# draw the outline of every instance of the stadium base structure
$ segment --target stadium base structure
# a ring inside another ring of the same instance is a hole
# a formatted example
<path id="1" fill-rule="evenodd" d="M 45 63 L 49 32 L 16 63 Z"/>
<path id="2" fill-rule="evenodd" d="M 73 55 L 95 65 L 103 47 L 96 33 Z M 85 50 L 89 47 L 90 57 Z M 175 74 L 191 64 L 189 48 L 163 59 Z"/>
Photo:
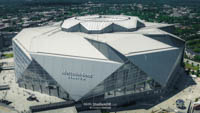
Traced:
<path id="1" fill-rule="evenodd" d="M 146 22 L 141 20 L 137 17 L 118 15 L 91 15 L 89 16 L 73 17 L 65 20 L 62 22 L 51 25 L 40 27 L 23 29 L 13 40 L 13 45 L 15 65 L 15 72 L 18 84 L 22 87 L 68 100 L 87 102 L 111 102 L 120 105 L 131 101 L 155 97 L 169 90 L 176 82 L 177 78 L 179 78 L 183 69 L 183 60 L 185 45 L 185 41 L 172 34 L 173 25 L 169 24 L 163 24 Z"/>

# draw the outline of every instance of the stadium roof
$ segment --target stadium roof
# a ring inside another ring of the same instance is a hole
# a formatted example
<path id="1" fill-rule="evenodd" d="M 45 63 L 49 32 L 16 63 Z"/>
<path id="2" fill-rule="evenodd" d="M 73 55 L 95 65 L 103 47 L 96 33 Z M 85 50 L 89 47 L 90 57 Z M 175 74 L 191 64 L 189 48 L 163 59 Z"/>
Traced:
<path id="1" fill-rule="evenodd" d="M 143 22 L 137 17 L 130 16 L 114 15 L 92 15 L 94 16 L 89 16 L 75 17 L 65 20 L 62 25 L 61 28 L 66 31 L 75 32 L 83 32 L 92 34 L 101 33 L 107 33 L 113 31 L 111 32 L 126 31 L 133 31 L 140 27 L 144 26 Z"/>
<path id="2" fill-rule="evenodd" d="M 70 56 L 95 59 L 108 60 L 105 56 L 94 47 L 87 39 L 95 40 L 101 42 L 105 43 L 109 45 L 113 48 L 117 50 L 122 54 L 126 56 L 130 55 L 135 54 L 147 52 L 162 51 L 173 49 L 178 49 L 174 46 L 160 41 L 147 36 L 148 35 L 169 35 L 180 40 L 179 38 L 158 28 L 169 26 L 171 25 L 165 24 L 160 25 L 156 23 L 147 23 L 141 20 L 136 17 L 124 16 L 101 16 L 101 18 L 97 15 L 93 16 L 75 17 L 65 20 L 62 24 L 58 23 L 54 25 L 35 28 L 29 28 L 25 29 L 16 36 L 14 40 L 21 44 L 26 51 L 27 52 L 42 53 L 46 53 L 54 55 Z M 138 28 L 134 31 L 128 31 L 130 30 L 124 31 L 123 29 L 119 28 L 117 32 L 101 33 L 93 34 L 77 31 L 76 33 L 75 31 L 71 32 L 65 30 L 80 23 L 89 30 L 99 30 L 104 28 L 107 26 L 115 24 L 125 27 L 128 29 L 132 28 Z M 148 27 L 143 26 L 137 27 L 137 22 L 141 22 L 142 25 L 148 25 Z M 153 26 L 151 29 L 151 25 Z"/>

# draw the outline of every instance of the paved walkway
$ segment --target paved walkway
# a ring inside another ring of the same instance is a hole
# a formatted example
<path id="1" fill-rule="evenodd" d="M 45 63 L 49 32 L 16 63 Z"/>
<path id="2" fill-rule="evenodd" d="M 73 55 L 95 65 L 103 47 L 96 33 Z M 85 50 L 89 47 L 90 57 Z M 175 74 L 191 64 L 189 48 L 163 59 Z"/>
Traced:
<path id="1" fill-rule="evenodd" d="M 189 64 L 192 64 L 193 62 L 194 66 L 195 66 L 199 65 L 200 67 L 200 63 L 198 62 L 196 62 L 192 60 L 188 59 L 184 59 L 184 62 L 187 62 L 187 60 Z"/>
<path id="2" fill-rule="evenodd" d="M 200 97 L 200 78 L 191 78 L 191 80 L 184 79 L 186 80 L 186 81 L 182 83 L 179 84 L 182 85 L 187 85 L 191 83 L 189 82 L 194 82 L 197 84 L 191 85 L 188 87 L 184 89 L 178 93 L 174 95 L 168 99 L 156 105 L 149 109 L 143 109 L 129 110 L 117 112 L 115 113 L 152 113 L 153 110 L 154 112 L 155 113 L 159 113 L 157 112 L 162 110 L 162 109 L 174 111 L 169 113 L 174 113 L 178 111 L 183 112 L 181 113 L 186 113 L 186 110 L 187 108 L 184 110 L 178 109 L 176 106 L 176 100 L 179 99 L 183 99 L 185 102 L 186 107 L 189 107 L 188 106 L 191 100 L 193 101 L 197 98 Z M 186 76 L 188 76 L 187 74 Z"/>
<path id="3" fill-rule="evenodd" d="M 0 113 L 18 113 L 16 110 L 6 105 L 0 103 Z"/>
<path id="4" fill-rule="evenodd" d="M 28 111 L 30 106 L 37 105 L 46 104 L 51 103 L 65 101 L 62 99 L 58 98 L 54 96 L 50 96 L 46 94 L 42 94 L 38 92 L 34 92 L 34 91 L 22 88 L 20 88 L 16 82 L 15 77 L 14 70 L 4 70 L 0 72 L 0 85 L 9 85 L 10 87 L 10 89 L 8 90 L 1 90 L 0 93 L 0 99 L 4 99 L 13 102 L 8 106 L 10 106 L 21 112 L 22 111 Z M 37 98 L 39 101 L 40 102 L 34 101 L 28 101 L 27 98 L 32 94 L 34 94 Z M 7 59 L 9 60 L 5 60 L 2 62 L 7 62 L 11 61 L 12 63 L 13 59 Z M 1 106 L 0 109 L 1 112 L 1 109 L 8 110 L 7 108 Z M 6 113 L 5 111 L 4 113 Z"/>

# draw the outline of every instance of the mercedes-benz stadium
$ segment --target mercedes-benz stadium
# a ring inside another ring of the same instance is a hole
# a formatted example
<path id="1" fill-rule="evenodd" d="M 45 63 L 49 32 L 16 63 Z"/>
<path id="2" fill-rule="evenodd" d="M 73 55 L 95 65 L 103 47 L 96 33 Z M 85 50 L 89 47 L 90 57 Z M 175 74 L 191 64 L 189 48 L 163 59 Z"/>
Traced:
<path id="1" fill-rule="evenodd" d="M 79 101 L 105 101 L 114 102 L 118 104 L 140 99 L 149 98 L 160 94 L 172 88 L 183 71 L 183 60 L 185 44 L 184 40 L 172 34 L 175 26 L 170 24 L 145 22 L 137 17 L 120 15 L 90 15 L 86 16 L 74 17 L 67 19 L 62 22 L 48 25 L 47 26 L 23 29 L 13 40 L 13 45 L 15 65 L 15 72 L 18 84 L 22 87 L 68 100 Z"/>

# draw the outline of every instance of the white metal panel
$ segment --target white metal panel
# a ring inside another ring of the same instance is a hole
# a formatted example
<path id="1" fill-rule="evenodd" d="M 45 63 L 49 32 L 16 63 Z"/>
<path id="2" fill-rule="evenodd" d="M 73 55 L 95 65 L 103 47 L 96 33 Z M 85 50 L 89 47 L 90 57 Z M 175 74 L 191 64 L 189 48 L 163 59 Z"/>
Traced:
<path id="1" fill-rule="evenodd" d="M 42 54 L 33 53 L 32 56 L 52 77 L 68 92 L 73 99 L 78 100 L 101 82 L 107 77 L 110 75 L 122 65 L 121 63 L 113 62 L 112 61 L 96 60 L 82 59 L 70 57 L 64 57 L 54 56 Z M 83 77 L 84 75 L 88 76 L 92 76 L 92 78 L 88 77 Z M 74 78 L 76 79 L 71 79 Z"/>
<path id="2" fill-rule="evenodd" d="M 115 40 L 107 41 L 107 42 L 110 46 L 114 48 L 123 54 L 126 55 L 137 52 L 149 51 L 150 50 L 161 49 L 173 47 L 171 46 L 166 44 L 150 38 L 140 34 L 132 34 L 132 36 L 128 35 L 127 36 L 125 35 L 122 37 L 118 38 Z"/>
<path id="3" fill-rule="evenodd" d="M 32 40 L 31 51 L 32 52 L 37 52 L 55 54 L 64 55 L 75 56 L 91 58 L 102 59 L 108 59 L 103 55 L 94 47 L 84 38 L 83 37 L 78 35 L 74 35 L 74 34 L 61 31 L 58 32 L 52 35 L 46 35 L 39 37 L 41 38 L 34 39 Z"/>
<path id="4" fill-rule="evenodd" d="M 52 32 L 58 29 L 59 29 L 59 27 L 55 27 L 49 26 L 48 27 L 44 27 L 28 28 L 24 29 L 18 34 L 17 34 L 13 40 L 17 40 L 25 49 L 29 51 L 30 48 L 32 44 L 31 41 L 32 43 L 32 39 L 34 39 L 38 37 L 46 34 L 50 32 Z"/>
<path id="5" fill-rule="evenodd" d="M 137 27 L 137 21 L 140 19 L 138 17 L 134 17 L 130 16 L 130 19 L 129 19 L 125 21 L 118 21 L 114 23 L 121 26 L 122 26 L 128 29 L 135 28 Z"/>
<path id="6" fill-rule="evenodd" d="M 73 18 L 69 18 L 71 19 L 66 19 L 63 23 L 61 27 L 67 29 L 68 29 L 80 23 L 79 21 Z"/>
<path id="7" fill-rule="evenodd" d="M 80 24 L 89 31 L 92 30 L 92 31 L 101 30 L 107 27 L 113 23 L 110 22 L 81 22 Z"/>
<path id="8" fill-rule="evenodd" d="M 137 28 L 137 23 L 139 20 L 142 24 L 144 22 L 137 17 L 132 16 L 116 15 L 90 15 L 88 16 L 83 16 L 70 18 L 65 20 L 62 25 L 61 27 L 65 29 L 69 29 L 74 26 L 80 23 L 80 25 L 84 27 L 90 34 L 93 31 L 100 31 L 109 26 L 116 25 L 117 26 L 122 26 L 114 30 L 118 31 L 122 31 L 122 32 L 126 29 L 133 29 Z M 77 29 L 77 33 L 79 31 L 81 31 Z M 114 26 L 112 27 L 115 28 Z"/>

